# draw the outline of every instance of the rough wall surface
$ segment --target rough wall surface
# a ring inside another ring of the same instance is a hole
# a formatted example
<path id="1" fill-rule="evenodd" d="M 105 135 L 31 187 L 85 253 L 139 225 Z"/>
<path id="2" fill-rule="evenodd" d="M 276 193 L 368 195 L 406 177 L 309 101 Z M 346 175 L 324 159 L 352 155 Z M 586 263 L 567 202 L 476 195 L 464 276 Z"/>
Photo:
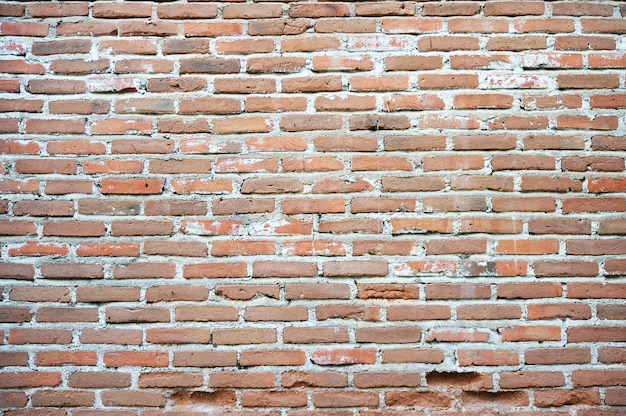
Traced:
<path id="1" fill-rule="evenodd" d="M 0 407 L 5 416 L 262 415 L 394 416 L 499 415 L 617 416 L 626 414 L 626 280 L 625 199 L 626 103 L 626 4 L 612 1 L 283 2 L 0 2 L 0 152 L 0 297 Z"/>

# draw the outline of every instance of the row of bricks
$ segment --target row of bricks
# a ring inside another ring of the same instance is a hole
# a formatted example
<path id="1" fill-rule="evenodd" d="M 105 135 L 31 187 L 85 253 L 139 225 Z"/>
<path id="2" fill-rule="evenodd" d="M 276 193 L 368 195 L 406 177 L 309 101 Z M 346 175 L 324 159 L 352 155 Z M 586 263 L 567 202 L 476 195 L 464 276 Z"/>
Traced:
<path id="1" fill-rule="evenodd" d="M 350 342 L 347 328 L 339 329 L 332 327 L 286 327 L 283 334 L 275 325 L 271 328 L 256 327 L 247 329 L 223 328 L 215 322 L 213 329 L 194 326 L 186 327 L 177 322 L 176 327 L 151 327 L 144 329 L 123 329 L 110 325 L 102 329 L 85 329 L 79 330 L 20 327 L 1 331 L 3 340 L 6 331 L 8 345 L 93 344 L 144 345 L 212 344 L 214 346 L 271 344 L 275 347 L 290 343 L 299 344 L 344 343 Z M 565 329 L 558 325 L 527 325 L 520 320 L 518 326 L 511 322 L 506 326 L 491 329 L 489 325 L 456 329 L 437 327 L 423 330 L 413 324 L 409 326 L 360 326 L 354 330 L 355 343 L 360 344 L 404 344 L 449 342 L 456 343 L 506 343 L 511 342 L 534 343 L 551 342 L 572 344 L 587 343 L 623 343 L 625 339 L 623 328 L 618 324 L 614 326 L 600 325 L 570 327 Z M 278 341 L 279 332 L 290 340 Z M 305 365 L 304 359 L 291 365 Z M 265 363 L 270 366 L 277 363 Z"/>
<path id="2" fill-rule="evenodd" d="M 322 17 L 377 16 L 399 15 L 406 16 L 418 15 L 425 16 L 466 16 L 479 15 L 482 11 L 485 16 L 537 16 L 547 13 L 552 16 L 592 16 L 613 17 L 616 13 L 616 5 L 623 16 L 626 12 L 626 7 L 617 3 L 599 3 L 575 4 L 568 2 L 547 3 L 526 1 L 513 4 L 506 2 L 459 2 L 451 4 L 437 4 L 411 1 L 382 4 L 374 2 L 357 3 L 353 7 L 350 3 L 328 4 L 310 4 L 296 3 L 285 6 L 276 3 L 256 4 L 233 4 L 226 1 L 224 5 L 193 2 L 189 4 L 169 4 L 145 2 L 115 5 L 110 2 L 98 1 L 90 3 L 63 3 L 55 4 L 27 3 L 29 16 L 33 18 L 57 18 L 75 16 L 91 16 L 97 18 L 128 18 L 153 17 L 153 8 L 156 8 L 157 18 L 171 19 L 216 18 L 220 12 L 223 19 L 250 19 L 282 17 L 286 9 L 291 18 L 311 17 L 316 18 Z M 23 17 L 27 8 L 25 4 L 7 3 L 2 5 L 0 16 Z"/>
<path id="3" fill-rule="evenodd" d="M 119 74 L 169 74 L 175 72 L 185 74 L 204 73 L 212 75 L 240 73 L 243 67 L 248 74 L 289 74 L 309 70 L 317 73 L 373 71 L 377 68 L 383 68 L 389 78 L 390 72 L 443 70 L 493 70 L 483 74 L 479 85 L 486 89 L 499 87 L 532 89 L 544 88 L 555 79 L 542 74 L 503 74 L 497 71 L 519 69 L 534 70 L 546 68 L 557 70 L 591 69 L 596 70 L 620 68 L 624 66 L 624 54 L 615 52 L 590 52 L 580 53 L 562 52 L 554 51 L 525 52 L 518 54 L 496 53 L 476 54 L 470 53 L 428 54 L 412 55 L 388 53 L 380 57 L 375 54 L 343 53 L 334 56 L 306 53 L 310 57 L 282 55 L 267 55 L 263 57 L 231 58 L 227 59 L 210 56 L 205 58 L 155 59 L 146 54 L 130 59 L 123 57 L 112 59 L 103 57 L 97 60 L 85 60 L 75 57 L 40 58 L 27 60 L 9 57 L 0 61 L 0 71 L 11 74 L 42 75 L 48 71 L 52 74 L 71 75 L 99 74 L 110 70 Z M 179 84 L 168 78 L 127 78 L 109 79 L 102 77 L 90 77 L 85 90 L 94 93 L 116 92 L 127 93 L 138 90 L 152 92 L 184 92 L 205 90 L 209 85 L 204 78 L 182 77 Z M 371 91 L 401 89 L 419 85 L 415 79 L 399 76 L 377 86 L 374 77 L 356 76 L 345 78 L 355 91 L 369 91 L 367 81 L 373 83 Z M 180 39 L 175 44 L 165 43 L 162 50 L 165 55 L 192 53 L 210 48 L 208 42 L 195 39 Z M 559 38 L 563 50 L 588 50 L 583 44 L 597 43 L 595 50 L 611 49 L 610 39 L 582 37 Z M 6 53 L 10 55 L 26 55 L 27 48 L 24 44 L 13 42 L 5 44 Z M 124 55 L 142 46 L 142 41 L 127 41 L 116 48 L 117 54 Z M 9 92 L 20 92 L 20 80 L 3 79 L 0 91 Z M 59 88 L 57 93 L 73 94 L 83 90 L 82 84 L 75 84 L 73 90 Z M 47 85 L 35 82 L 28 88 L 35 94 Z M 287 79 L 287 88 L 303 88 L 296 81 Z M 445 44 L 441 41 L 432 46 L 435 50 L 445 50 Z M 563 87 L 574 88 L 563 78 Z M 108 52 L 112 47 L 108 43 L 102 42 Z M 421 81 L 426 88 L 432 83 Z M 152 44 L 153 50 L 156 55 L 156 44 Z M 459 39 L 445 40 L 451 42 Z"/>
<path id="4" fill-rule="evenodd" d="M 398 369 L 392 364 L 439 364 L 447 360 L 456 360 L 460 366 L 466 367 L 475 366 L 494 367 L 503 366 L 510 367 L 522 364 L 534 366 L 576 364 L 618 364 L 623 361 L 626 350 L 622 347 L 603 346 L 595 348 L 581 346 L 525 348 L 520 350 L 508 348 L 481 348 L 474 344 L 474 347 L 454 348 L 452 353 L 440 348 L 384 348 L 378 351 L 367 348 L 326 348 L 317 350 L 310 355 L 317 365 L 364 365 L 376 363 L 379 354 L 381 364 L 389 364 L 388 368 Z M 103 370 L 107 368 L 142 367 L 148 368 L 181 367 L 215 368 L 237 366 L 239 355 L 238 351 L 194 350 L 180 350 L 170 353 L 157 349 L 128 351 L 120 350 L 103 350 L 100 344 L 101 361 L 91 345 L 86 345 L 83 349 L 71 351 L 51 350 L 40 350 L 36 352 L 16 351 L 0 353 L 0 361 L 4 367 L 28 367 L 31 360 L 38 366 L 46 367 L 69 366 L 91 367 L 101 365 Z M 267 357 L 289 354 L 290 350 L 278 351 L 274 354 L 270 351 L 246 350 L 248 356 Z M 247 387 L 271 387 L 271 382 L 267 381 L 262 385 L 254 384 Z M 238 387 L 246 387 L 247 379 L 241 376 Z M 267 373 L 262 376 L 268 379 Z M 597 355 L 597 362 L 593 357 Z M 256 375 L 250 372 L 245 374 Z"/>

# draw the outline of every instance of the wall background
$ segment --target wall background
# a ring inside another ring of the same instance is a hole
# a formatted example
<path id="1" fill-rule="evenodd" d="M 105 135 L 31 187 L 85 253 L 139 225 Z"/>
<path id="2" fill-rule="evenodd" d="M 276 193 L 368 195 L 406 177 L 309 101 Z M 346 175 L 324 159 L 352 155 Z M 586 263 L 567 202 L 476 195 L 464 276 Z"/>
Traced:
<path id="1" fill-rule="evenodd" d="M 626 107 L 625 3 L 611 1 L 255 2 L 0 2 L 0 153 L 0 297 L 0 404 L 3 416 L 262 415 L 392 416 L 503 415 L 616 416 L 626 413 L 626 286 L 625 193 Z"/>

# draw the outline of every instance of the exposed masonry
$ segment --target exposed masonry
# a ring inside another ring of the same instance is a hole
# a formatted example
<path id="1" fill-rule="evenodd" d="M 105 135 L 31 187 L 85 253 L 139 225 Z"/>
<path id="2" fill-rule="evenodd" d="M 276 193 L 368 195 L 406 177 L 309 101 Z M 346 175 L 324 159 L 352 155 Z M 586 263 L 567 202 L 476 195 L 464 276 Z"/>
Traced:
<path id="1" fill-rule="evenodd" d="M 0 2 L 0 295 L 0 412 L 6 416 L 171 416 L 219 415 L 308 416 L 446 416 L 450 415 L 615 416 L 626 414 L 626 257 L 626 180 L 624 176 L 626 143 L 625 3 L 613 1 L 244 2 L 45 2 Z"/>

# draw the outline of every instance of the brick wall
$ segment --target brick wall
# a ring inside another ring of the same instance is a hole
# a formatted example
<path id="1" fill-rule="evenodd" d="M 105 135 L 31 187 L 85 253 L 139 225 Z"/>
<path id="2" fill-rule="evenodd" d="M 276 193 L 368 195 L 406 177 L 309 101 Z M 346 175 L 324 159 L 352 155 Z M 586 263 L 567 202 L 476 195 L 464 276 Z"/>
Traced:
<path id="1" fill-rule="evenodd" d="M 626 239 L 624 158 L 626 149 L 626 4 L 616 1 L 248 2 L 47 2 L 5 1 L 0 4 L 0 235 L 0 408 L 5 416 L 156 416 L 165 415 L 396 416 L 499 415 L 616 416 L 626 414 Z"/>

